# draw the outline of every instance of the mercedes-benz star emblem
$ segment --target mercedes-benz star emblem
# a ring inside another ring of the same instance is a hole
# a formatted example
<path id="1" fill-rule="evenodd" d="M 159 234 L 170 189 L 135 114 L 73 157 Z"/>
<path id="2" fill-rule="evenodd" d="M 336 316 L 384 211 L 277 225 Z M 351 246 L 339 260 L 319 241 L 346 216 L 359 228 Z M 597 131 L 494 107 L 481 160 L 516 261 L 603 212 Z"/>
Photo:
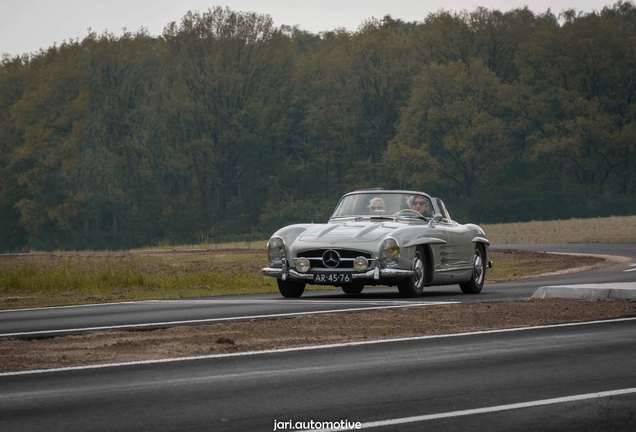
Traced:
<path id="1" fill-rule="evenodd" d="M 338 253 L 334 250 L 326 250 L 322 256 L 322 260 L 325 266 L 329 268 L 333 268 L 337 267 L 340 261 L 340 257 Z"/>

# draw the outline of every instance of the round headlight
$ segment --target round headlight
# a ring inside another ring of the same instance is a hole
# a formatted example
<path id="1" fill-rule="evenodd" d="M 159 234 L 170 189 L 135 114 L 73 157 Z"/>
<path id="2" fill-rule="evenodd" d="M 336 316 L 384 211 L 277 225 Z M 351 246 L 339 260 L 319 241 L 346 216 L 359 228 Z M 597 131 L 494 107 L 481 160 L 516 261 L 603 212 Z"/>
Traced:
<path id="1" fill-rule="evenodd" d="M 296 262 L 296 268 L 299 272 L 304 273 L 308 271 L 310 267 L 310 263 L 308 259 L 303 257 L 299 258 Z"/>
<path id="2" fill-rule="evenodd" d="M 399 246 L 396 240 L 392 238 L 388 238 L 383 241 L 381 248 L 381 259 L 385 266 L 393 266 L 398 264 L 400 255 L 399 252 Z"/>
<path id="3" fill-rule="evenodd" d="M 271 267 L 282 267 L 283 263 L 286 253 L 285 248 L 285 244 L 282 238 L 278 237 L 272 237 L 268 243 L 268 256 Z"/>
<path id="4" fill-rule="evenodd" d="M 365 271 L 368 267 L 368 260 L 364 257 L 360 256 L 356 258 L 355 259 L 353 265 L 355 270 L 360 272 Z"/>

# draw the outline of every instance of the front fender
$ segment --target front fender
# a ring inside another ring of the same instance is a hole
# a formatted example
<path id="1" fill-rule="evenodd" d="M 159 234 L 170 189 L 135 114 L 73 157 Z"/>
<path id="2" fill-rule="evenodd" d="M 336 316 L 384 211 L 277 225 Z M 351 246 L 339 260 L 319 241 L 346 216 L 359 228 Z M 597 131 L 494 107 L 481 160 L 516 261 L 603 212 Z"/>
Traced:
<path id="1" fill-rule="evenodd" d="M 288 246 L 301 234 L 306 231 L 310 228 L 316 226 L 312 224 L 296 224 L 294 225 L 290 225 L 280 229 L 274 233 L 271 237 L 280 237 L 284 240 L 286 245 Z"/>
<path id="2" fill-rule="evenodd" d="M 424 244 L 446 244 L 448 243 L 444 240 L 436 238 L 426 237 L 421 237 L 409 241 L 404 244 L 403 246 L 407 248 Z"/>

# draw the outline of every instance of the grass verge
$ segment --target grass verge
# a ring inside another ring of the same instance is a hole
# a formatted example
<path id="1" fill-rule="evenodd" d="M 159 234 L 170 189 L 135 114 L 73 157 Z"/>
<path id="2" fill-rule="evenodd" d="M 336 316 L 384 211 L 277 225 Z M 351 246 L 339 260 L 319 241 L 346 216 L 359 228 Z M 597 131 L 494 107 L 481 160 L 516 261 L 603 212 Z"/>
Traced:
<path id="1" fill-rule="evenodd" d="M 262 249 L 190 249 L 118 252 L 39 253 L 12 255 L 0 255 L 0 309 L 6 309 L 155 299 L 190 298 L 235 294 L 251 294 L 277 291 L 276 280 L 261 276 L 261 268 L 267 265 L 266 251 Z M 493 250 L 490 255 L 496 266 L 488 273 L 487 282 L 493 282 L 528 277 L 543 273 L 594 264 L 601 260 L 597 258 L 575 257 L 509 250 Z M 328 289 L 332 287 L 310 285 L 309 289 Z"/>
<path id="2" fill-rule="evenodd" d="M 623 217 L 616 217 L 546 221 L 537 221 L 518 223 L 480 225 L 484 230 L 488 238 L 492 244 L 539 244 L 605 242 L 636 242 L 636 216 L 625 216 Z"/>
<path id="3" fill-rule="evenodd" d="M 38 253 L 22 255 L 0 255 L 0 305 L 1 309 L 121 301 L 197 297 L 217 295 L 269 292 L 276 290 L 275 281 L 260 275 L 260 268 L 265 266 L 265 251 L 236 250 L 177 251 L 147 251 L 82 253 Z"/>

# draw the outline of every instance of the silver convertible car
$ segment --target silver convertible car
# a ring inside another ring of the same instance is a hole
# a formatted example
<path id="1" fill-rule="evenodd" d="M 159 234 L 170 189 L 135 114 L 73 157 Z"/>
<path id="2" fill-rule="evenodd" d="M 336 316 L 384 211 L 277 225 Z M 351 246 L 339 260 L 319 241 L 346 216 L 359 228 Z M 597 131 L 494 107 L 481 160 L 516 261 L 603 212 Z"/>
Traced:
<path id="1" fill-rule="evenodd" d="M 473 224 L 460 224 L 452 220 L 442 201 L 425 193 L 413 191 L 372 189 L 350 192 L 342 197 L 327 224 L 297 224 L 284 227 L 273 234 L 267 245 L 269 266 L 262 270 L 264 275 L 277 278 L 278 287 L 283 297 L 301 297 L 307 284 L 339 286 L 346 294 L 360 294 L 365 286 L 381 285 L 396 286 L 403 297 L 419 297 L 426 286 L 458 284 L 465 294 L 476 294 L 482 291 L 487 269 L 493 266 L 489 259 L 489 242 L 481 228 Z"/>

